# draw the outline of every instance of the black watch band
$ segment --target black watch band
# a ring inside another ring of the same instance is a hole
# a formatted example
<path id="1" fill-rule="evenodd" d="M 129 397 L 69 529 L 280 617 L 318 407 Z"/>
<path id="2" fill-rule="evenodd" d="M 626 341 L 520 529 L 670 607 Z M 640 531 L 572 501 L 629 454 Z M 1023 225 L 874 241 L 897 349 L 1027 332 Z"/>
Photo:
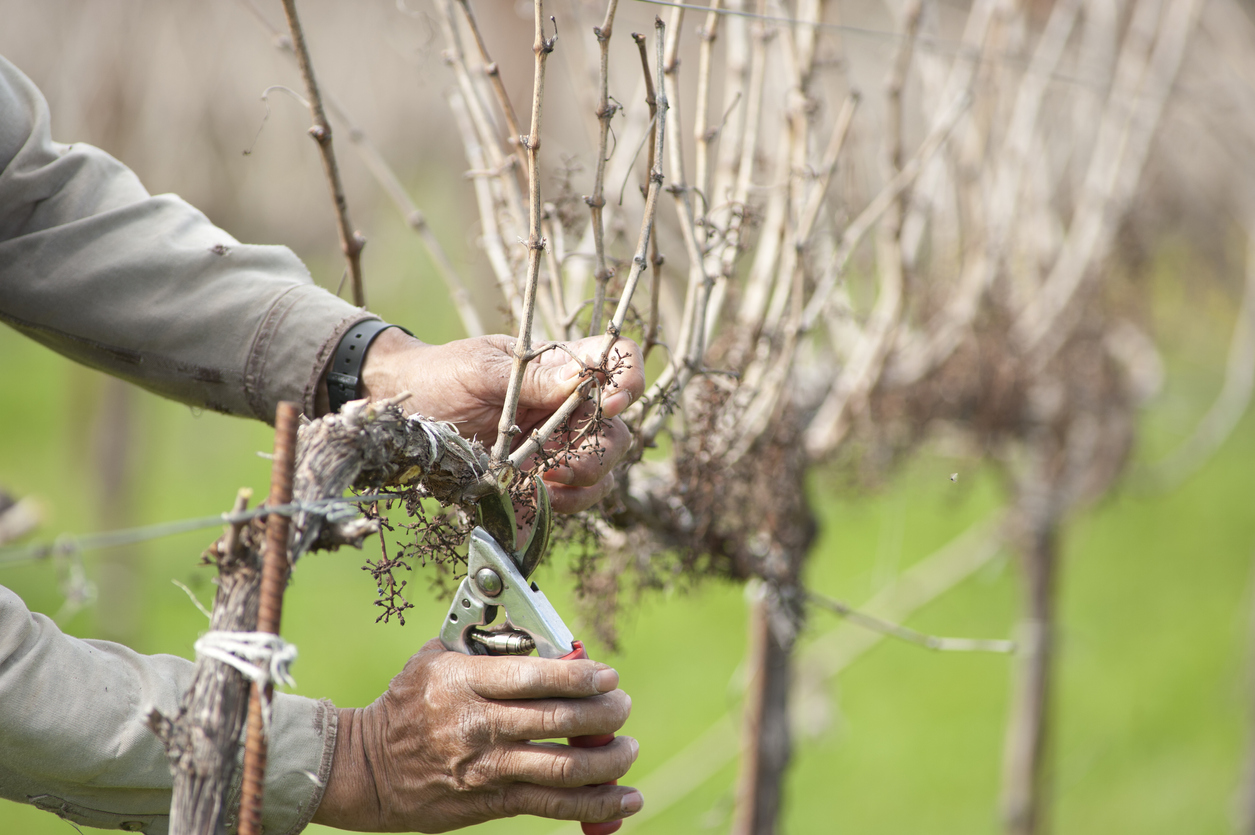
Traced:
<path id="1" fill-rule="evenodd" d="M 368 347 L 380 333 L 390 328 L 397 328 L 413 337 L 410 331 L 400 326 L 390 324 L 377 319 L 371 319 L 354 324 L 344 335 L 338 344 L 330 367 L 326 375 L 330 412 L 338 413 L 345 403 L 359 398 L 359 387 L 362 366 Z"/>

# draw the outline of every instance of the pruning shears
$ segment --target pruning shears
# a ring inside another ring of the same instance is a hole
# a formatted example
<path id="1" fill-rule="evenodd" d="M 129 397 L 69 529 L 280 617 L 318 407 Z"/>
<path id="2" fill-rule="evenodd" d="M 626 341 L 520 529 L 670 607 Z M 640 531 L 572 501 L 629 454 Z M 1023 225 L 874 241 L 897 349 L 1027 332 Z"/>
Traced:
<path id="1" fill-rule="evenodd" d="M 567 625 L 530 577 L 547 549 L 552 528 L 552 511 L 548 490 L 540 479 L 536 479 L 535 523 L 521 548 L 516 549 L 516 524 L 513 503 L 507 493 L 489 495 L 479 501 L 477 525 L 469 537 L 467 574 L 456 591 L 440 632 L 440 640 L 448 650 L 471 655 L 529 655 L 534 649 L 540 657 L 564 660 L 588 659 L 583 643 L 575 639 Z M 569 738 L 568 743 L 574 747 L 589 748 L 607 745 L 614 739 L 613 733 Z M 584 835 L 609 835 L 619 829 L 621 821 L 581 823 Z"/>

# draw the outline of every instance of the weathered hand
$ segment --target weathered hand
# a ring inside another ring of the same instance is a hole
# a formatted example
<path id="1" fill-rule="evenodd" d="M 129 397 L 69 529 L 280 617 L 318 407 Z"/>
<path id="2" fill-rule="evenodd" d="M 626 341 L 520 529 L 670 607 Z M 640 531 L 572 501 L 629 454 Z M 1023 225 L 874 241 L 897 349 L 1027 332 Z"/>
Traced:
<path id="1" fill-rule="evenodd" d="M 527 657 L 467 656 L 447 651 L 433 640 L 414 656 L 381 697 L 366 709 L 340 709 L 336 749 L 328 783 L 314 822 L 357 831 L 408 831 L 441 832 L 489 820 L 526 814 L 566 820 L 607 821 L 635 814 L 643 805 L 641 794 L 631 787 L 594 785 L 623 777 L 637 755 L 637 741 L 621 735 L 604 748 L 581 749 L 537 740 L 617 731 L 630 713 L 630 698 L 618 688 L 618 674 L 606 665 L 590 661 L 558 661 Z"/>
<path id="2" fill-rule="evenodd" d="M 512 366 L 512 336 L 490 336 L 461 340 L 441 345 L 428 345 L 393 328 L 380 334 L 372 344 L 363 363 L 362 391 L 370 399 L 383 399 L 408 390 L 414 395 L 401 405 L 404 410 L 455 423 L 462 434 L 491 446 L 497 435 L 497 427 Z M 569 513 L 585 509 L 603 498 L 613 487 L 612 469 L 631 447 L 630 433 L 618 415 L 644 391 L 643 365 L 638 345 L 622 338 L 612 350 L 612 358 L 617 351 L 617 373 L 604 385 L 602 405 L 604 422 L 600 436 L 601 449 L 596 455 L 586 448 L 568 464 L 545 473 L 555 511 Z M 562 404 L 578 384 L 582 364 L 571 356 L 595 363 L 602 338 L 596 337 L 565 343 L 562 349 L 549 350 L 529 363 L 522 388 L 517 423 L 524 439 Z M 587 403 L 573 421 L 576 426 L 590 411 Z"/>

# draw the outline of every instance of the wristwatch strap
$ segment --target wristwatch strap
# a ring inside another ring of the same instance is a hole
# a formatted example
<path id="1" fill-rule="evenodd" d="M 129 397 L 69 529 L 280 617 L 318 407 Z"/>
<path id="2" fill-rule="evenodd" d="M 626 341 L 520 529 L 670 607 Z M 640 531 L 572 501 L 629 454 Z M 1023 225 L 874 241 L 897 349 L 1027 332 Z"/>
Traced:
<path id="1" fill-rule="evenodd" d="M 397 328 L 412 336 L 411 332 L 403 327 L 386 323 L 378 319 L 370 319 L 357 323 L 346 332 L 338 344 L 330 367 L 326 375 L 330 409 L 334 413 L 340 411 L 344 404 L 360 397 L 359 390 L 361 371 L 366 353 L 373 340 L 382 332 L 390 328 Z"/>

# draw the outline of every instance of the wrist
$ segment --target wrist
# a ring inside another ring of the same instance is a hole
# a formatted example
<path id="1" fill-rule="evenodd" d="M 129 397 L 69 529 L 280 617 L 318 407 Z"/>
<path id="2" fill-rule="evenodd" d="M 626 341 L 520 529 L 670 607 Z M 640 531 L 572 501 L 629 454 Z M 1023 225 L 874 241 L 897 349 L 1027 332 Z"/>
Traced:
<path id="1" fill-rule="evenodd" d="M 364 729 L 365 709 L 338 709 L 337 737 L 331 767 L 321 801 L 312 819 L 314 823 L 354 831 L 381 831 L 382 807 L 367 753 Z"/>
<path id="2" fill-rule="evenodd" d="M 407 384 L 418 361 L 419 355 L 429 346 L 398 327 L 394 327 L 380 332 L 369 346 L 361 367 L 359 388 L 360 396 L 372 400 L 383 399 L 394 396 L 410 388 Z"/>
<path id="3" fill-rule="evenodd" d="M 391 395 L 381 392 L 378 383 L 374 392 L 369 392 L 363 382 L 368 357 L 373 353 L 377 356 L 382 352 L 374 350 L 381 338 L 389 344 L 396 343 L 398 335 L 410 333 L 405 329 L 376 319 L 367 319 L 358 322 L 346 331 L 339 341 L 324 376 L 327 401 L 319 404 L 319 411 L 337 412 L 348 402 L 365 397 L 373 400 Z"/>

